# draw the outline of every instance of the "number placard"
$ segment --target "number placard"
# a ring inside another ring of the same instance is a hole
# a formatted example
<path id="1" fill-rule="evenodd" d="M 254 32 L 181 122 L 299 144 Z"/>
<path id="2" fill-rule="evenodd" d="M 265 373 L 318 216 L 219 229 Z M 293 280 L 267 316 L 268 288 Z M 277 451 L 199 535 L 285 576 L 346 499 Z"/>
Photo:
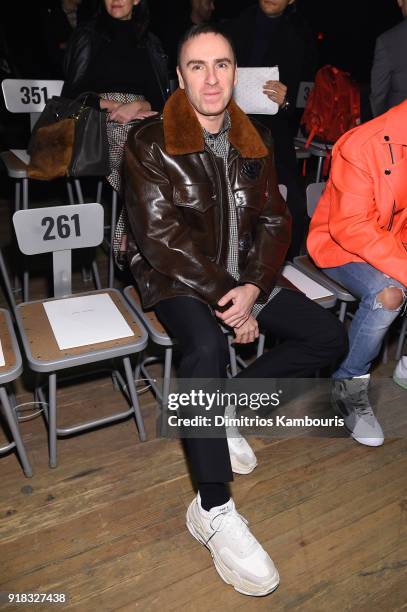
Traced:
<path id="1" fill-rule="evenodd" d="M 298 108 L 305 108 L 309 95 L 312 90 L 314 86 L 314 82 L 310 82 L 302 81 L 299 86 L 296 104 L 297 109 Z"/>
<path id="2" fill-rule="evenodd" d="M 103 207 L 97 203 L 86 204 L 50 207 L 37 209 L 21 210 L 13 214 L 13 221 L 20 250 L 27 255 L 96 246 L 103 241 L 103 225 L 104 218 Z"/>
<path id="3" fill-rule="evenodd" d="M 31 113 L 37 113 L 42 112 L 48 100 L 55 96 L 60 95 L 64 81 L 56 80 L 38 80 L 16 79 L 6 79 L 2 81 L 2 88 L 7 109 L 11 112 L 18 113 L 22 112 Z"/>

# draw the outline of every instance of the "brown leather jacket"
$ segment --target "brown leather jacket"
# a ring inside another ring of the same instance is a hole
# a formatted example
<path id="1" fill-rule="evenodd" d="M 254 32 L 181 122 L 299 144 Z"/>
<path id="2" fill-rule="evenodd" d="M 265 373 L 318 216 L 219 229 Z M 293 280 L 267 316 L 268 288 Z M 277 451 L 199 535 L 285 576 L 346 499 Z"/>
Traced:
<path id="1" fill-rule="evenodd" d="M 140 291 L 144 307 L 149 308 L 165 298 L 181 295 L 193 296 L 214 306 L 223 295 L 237 284 L 226 268 L 229 237 L 227 188 L 221 161 L 205 146 L 202 129 L 183 91 L 178 89 L 166 103 L 162 116 L 145 121 L 130 132 L 125 153 L 126 205 L 132 235 L 129 244 L 130 266 Z M 256 127 L 232 100 L 228 108 L 231 120 L 229 162 L 229 174 L 237 208 L 240 280 L 239 284 L 251 283 L 262 289 L 258 301 L 265 301 L 278 279 L 290 240 L 291 218 L 277 187 L 270 136 L 264 128 Z"/>

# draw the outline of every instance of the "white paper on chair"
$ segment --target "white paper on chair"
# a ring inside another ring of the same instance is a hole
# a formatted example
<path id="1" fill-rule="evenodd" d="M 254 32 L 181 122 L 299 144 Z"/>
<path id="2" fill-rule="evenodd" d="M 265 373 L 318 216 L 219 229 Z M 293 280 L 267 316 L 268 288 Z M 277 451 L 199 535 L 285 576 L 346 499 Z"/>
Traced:
<path id="1" fill-rule="evenodd" d="M 45 302 L 44 307 L 58 345 L 61 350 L 109 341 L 135 335 L 108 294 L 97 294 L 93 295 L 74 297 Z"/>
<path id="2" fill-rule="evenodd" d="M 11 153 L 12 153 L 25 164 L 28 165 L 30 162 L 30 157 L 27 152 L 28 151 L 24 150 L 10 149 Z"/>
<path id="3" fill-rule="evenodd" d="M 1 341 L 0 339 L 0 367 L 4 366 L 5 364 L 5 360 L 3 351 Z"/>
<path id="4" fill-rule="evenodd" d="M 279 70 L 277 65 L 272 67 L 238 68 L 238 82 L 234 89 L 234 98 L 236 102 L 243 111 L 248 114 L 257 114 L 272 115 L 278 113 L 278 105 L 267 97 L 263 92 L 263 87 L 266 82 L 270 80 L 279 80 Z"/>
<path id="5" fill-rule="evenodd" d="M 315 281 L 310 278 L 305 274 L 295 268 L 291 265 L 285 265 L 281 274 L 286 278 L 309 298 L 313 300 L 319 299 L 325 297 L 332 297 L 333 293 Z"/>

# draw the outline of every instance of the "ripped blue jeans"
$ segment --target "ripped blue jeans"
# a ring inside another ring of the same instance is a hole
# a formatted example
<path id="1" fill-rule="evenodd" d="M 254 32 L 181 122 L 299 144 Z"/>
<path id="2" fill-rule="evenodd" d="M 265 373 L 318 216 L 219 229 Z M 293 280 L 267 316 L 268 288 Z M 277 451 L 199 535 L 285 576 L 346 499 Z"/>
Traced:
<path id="1" fill-rule="evenodd" d="M 400 282 L 384 274 L 367 263 L 351 263 L 340 266 L 322 269 L 330 278 L 342 285 L 356 297 L 360 298 L 360 303 L 349 328 L 349 352 L 332 377 L 336 379 L 341 379 L 364 375 L 369 372 L 373 360 L 378 354 L 387 331 L 390 326 L 400 313 L 407 298 L 407 290 Z M 404 301 L 399 308 L 392 310 L 386 309 L 376 297 L 385 289 L 390 287 L 397 287 L 402 289 L 404 294 Z"/>

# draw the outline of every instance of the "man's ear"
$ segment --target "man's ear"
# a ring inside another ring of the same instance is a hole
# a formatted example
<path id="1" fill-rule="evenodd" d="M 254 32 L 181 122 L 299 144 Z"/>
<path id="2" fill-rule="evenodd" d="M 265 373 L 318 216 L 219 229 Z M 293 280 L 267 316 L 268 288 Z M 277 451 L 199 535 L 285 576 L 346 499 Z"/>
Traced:
<path id="1" fill-rule="evenodd" d="M 176 69 L 180 89 L 185 89 L 184 81 L 179 66 L 177 66 Z"/>
<path id="2" fill-rule="evenodd" d="M 235 69 L 234 82 L 234 86 L 236 86 L 238 81 L 238 75 L 237 64 L 235 64 Z"/>

